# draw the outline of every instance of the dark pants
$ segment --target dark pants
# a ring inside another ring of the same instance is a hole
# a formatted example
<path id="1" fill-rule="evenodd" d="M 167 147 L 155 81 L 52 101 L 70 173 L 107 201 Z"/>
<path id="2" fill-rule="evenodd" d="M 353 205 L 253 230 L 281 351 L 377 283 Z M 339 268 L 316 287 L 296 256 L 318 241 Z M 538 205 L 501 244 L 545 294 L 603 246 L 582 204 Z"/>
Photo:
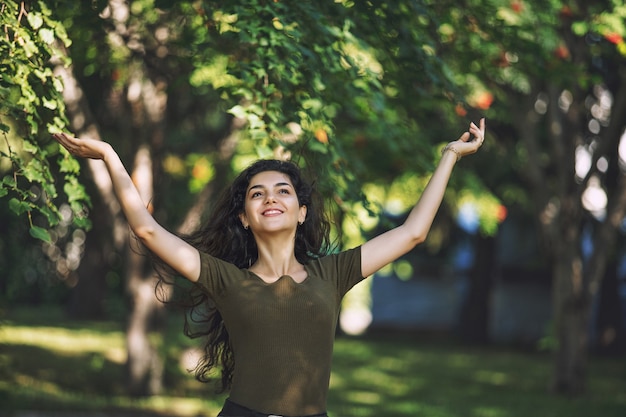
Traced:
<path id="1" fill-rule="evenodd" d="M 224 406 L 220 413 L 219 412 L 218 417 L 273 417 L 271 416 L 280 417 L 291 417 L 289 416 L 284 416 L 273 414 L 267 414 L 255 411 L 242 406 L 233 402 L 228 399 L 226 399 Z M 328 417 L 327 413 L 318 414 L 305 416 L 290 416 L 293 417 Z"/>

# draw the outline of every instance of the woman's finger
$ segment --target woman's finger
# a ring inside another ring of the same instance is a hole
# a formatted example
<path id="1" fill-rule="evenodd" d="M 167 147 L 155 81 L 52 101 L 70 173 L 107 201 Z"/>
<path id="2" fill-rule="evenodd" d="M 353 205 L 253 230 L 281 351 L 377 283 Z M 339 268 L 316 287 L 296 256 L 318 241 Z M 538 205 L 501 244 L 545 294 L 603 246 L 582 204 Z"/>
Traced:
<path id="1" fill-rule="evenodd" d="M 58 134 L 53 134 L 53 137 L 58 141 L 60 145 L 64 147 L 71 155 L 76 156 L 79 154 L 80 149 L 80 145 L 77 139 L 64 133 L 60 133 Z"/>
<path id="2" fill-rule="evenodd" d="M 471 122 L 470 127 L 470 131 L 476 139 L 477 142 L 481 144 L 484 140 L 484 119 L 481 119 L 481 128 L 480 128 L 473 122 Z"/>

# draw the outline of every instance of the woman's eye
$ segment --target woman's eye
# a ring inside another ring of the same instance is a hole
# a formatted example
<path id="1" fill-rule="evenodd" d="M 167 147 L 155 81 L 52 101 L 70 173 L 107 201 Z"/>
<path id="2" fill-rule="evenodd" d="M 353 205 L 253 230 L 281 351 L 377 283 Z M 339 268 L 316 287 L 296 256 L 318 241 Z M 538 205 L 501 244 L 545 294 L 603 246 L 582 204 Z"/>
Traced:
<path id="1" fill-rule="evenodd" d="M 251 194 L 251 198 L 254 198 L 262 196 L 262 193 L 260 192 L 255 192 Z"/>
<path id="2" fill-rule="evenodd" d="M 290 193 L 288 189 L 281 189 L 280 188 L 279 193 L 285 194 L 289 194 Z"/>

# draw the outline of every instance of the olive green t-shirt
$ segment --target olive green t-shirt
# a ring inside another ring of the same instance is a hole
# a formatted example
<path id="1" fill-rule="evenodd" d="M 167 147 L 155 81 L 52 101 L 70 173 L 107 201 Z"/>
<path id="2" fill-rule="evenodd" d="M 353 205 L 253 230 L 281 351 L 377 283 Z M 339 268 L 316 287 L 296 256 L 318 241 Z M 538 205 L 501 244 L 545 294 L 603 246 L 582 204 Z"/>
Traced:
<path id="1" fill-rule="evenodd" d="M 361 251 L 359 247 L 341 253 L 329 255 L 309 262 L 305 267 L 307 278 L 301 283 L 297 283 L 289 276 L 284 276 L 269 284 L 247 269 L 240 269 L 231 264 L 202 253 L 201 260 L 202 267 L 199 282 L 208 292 L 222 315 L 230 337 L 235 359 L 235 367 L 230 399 L 238 404 L 263 413 L 293 416 L 306 415 L 325 412 L 329 384 L 333 344 L 341 300 L 350 288 L 363 279 L 361 272 Z"/>

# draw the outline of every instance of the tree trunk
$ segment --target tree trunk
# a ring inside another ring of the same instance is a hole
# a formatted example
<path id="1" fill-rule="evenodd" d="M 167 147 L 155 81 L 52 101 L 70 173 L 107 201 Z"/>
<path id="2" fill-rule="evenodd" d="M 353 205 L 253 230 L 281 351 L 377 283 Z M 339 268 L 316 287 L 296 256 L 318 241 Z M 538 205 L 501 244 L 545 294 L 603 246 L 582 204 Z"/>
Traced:
<path id="1" fill-rule="evenodd" d="M 110 219 L 106 212 L 102 215 L 96 214 L 97 218 L 103 221 L 94 222 L 92 229 L 87 234 L 85 242 L 85 252 L 76 273 L 76 284 L 71 293 L 67 312 L 69 316 L 75 319 L 101 319 L 105 316 L 103 295 L 106 294 L 106 272 L 109 266 L 105 258 L 106 251 L 103 250 L 101 238 L 109 223 L 104 219 Z M 103 208 L 98 204 L 93 204 L 97 214 Z"/>
<path id="2" fill-rule="evenodd" d="M 576 201 L 576 196 L 562 201 L 561 214 L 559 221 L 561 228 L 560 239 L 553 239 L 555 256 L 553 267 L 553 303 L 557 345 L 553 378 L 551 388 L 553 392 L 571 395 L 579 395 L 585 391 L 587 371 L 587 357 L 589 338 L 589 324 L 591 304 L 591 298 L 588 286 L 585 285 L 582 254 L 579 248 L 579 243 L 581 238 L 579 229 L 581 209 Z"/>
<path id="3" fill-rule="evenodd" d="M 555 276 L 558 285 L 562 287 L 561 291 L 555 292 L 555 324 L 558 347 L 555 356 L 555 366 L 551 388 L 553 392 L 575 396 L 584 393 L 586 385 L 588 358 L 588 333 L 590 306 L 589 298 L 573 295 L 571 289 L 573 271 L 565 265 L 556 267 Z M 570 287 L 569 291 L 564 287 Z"/>
<path id="4" fill-rule="evenodd" d="M 119 250 L 126 241 L 127 232 L 120 211 L 120 207 L 113 192 L 111 181 L 103 162 L 90 159 L 85 162 L 96 189 L 97 195 L 93 202 L 94 206 L 91 217 L 96 219 L 86 241 L 85 254 L 77 271 L 77 284 L 72 293 L 68 311 L 75 318 L 99 318 L 104 314 L 103 307 L 103 296 L 105 292 L 105 273 L 109 267 L 107 259 L 110 252 Z M 54 74 L 62 79 L 64 87 L 63 94 L 71 129 L 76 136 L 100 140 L 99 130 L 86 99 L 86 95 L 74 75 L 72 66 L 67 67 L 59 62 L 55 62 Z M 113 245 L 107 245 L 95 237 L 100 236 L 113 236 Z"/>
<path id="5" fill-rule="evenodd" d="M 595 323 L 596 332 L 595 333 L 594 344 L 596 351 L 605 354 L 619 354 L 626 351 L 626 333 L 624 326 L 622 315 L 622 307 L 618 289 L 619 284 L 617 270 L 617 266 L 614 261 L 609 267 L 602 282 L 598 300 L 598 312 Z"/>
<path id="6" fill-rule="evenodd" d="M 489 320 L 490 302 L 493 280 L 493 271 L 495 248 L 495 238 L 492 237 L 477 235 L 475 243 L 476 254 L 473 266 L 469 274 L 470 283 L 469 292 L 464 304 L 460 321 L 460 337 L 466 342 L 473 344 L 486 344 L 489 340 L 488 330 L 489 328 Z"/>
<path id="7" fill-rule="evenodd" d="M 150 332 L 163 329 L 154 327 L 155 323 L 163 323 L 163 315 L 162 306 L 155 297 L 154 288 L 156 281 L 153 276 L 148 278 L 138 275 L 139 271 L 135 271 L 131 276 L 129 270 L 129 279 L 133 280 L 133 289 L 130 294 L 131 302 L 131 308 L 126 335 L 128 390 L 130 395 L 136 396 L 156 395 L 162 393 L 162 381 L 164 365 L 157 345 L 150 341 Z M 140 254 L 133 254 L 134 260 L 129 262 L 135 267 L 144 267 L 145 261 Z M 154 316 L 160 316 L 160 319 L 156 320 Z"/>
<path id="8" fill-rule="evenodd" d="M 598 340 L 600 348 L 612 350 L 611 346 L 618 349 L 626 342 L 623 328 L 620 323 L 621 317 L 621 311 L 617 285 L 617 269 L 616 260 L 619 255 L 617 248 L 618 231 L 622 226 L 623 220 L 626 215 L 626 177 L 619 151 L 620 143 L 623 139 L 624 127 L 623 121 L 626 116 L 626 68 L 621 68 L 618 73 L 618 89 L 616 93 L 609 126 L 604 130 L 600 143 L 606 149 L 598 155 L 610 155 L 612 162 L 605 175 L 605 187 L 608 197 L 606 215 L 602 222 L 594 224 L 593 252 L 586 268 L 586 279 L 593 296 L 600 287 L 603 291 L 599 299 L 600 316 L 599 321 L 600 340 Z M 611 336 L 613 332 L 611 328 L 615 328 L 615 333 Z M 604 312 L 608 312 L 605 319 Z"/>
<path id="9" fill-rule="evenodd" d="M 163 329 L 164 318 L 162 305 L 155 296 L 155 285 L 157 281 L 150 265 L 146 250 L 131 238 L 127 260 L 127 288 L 130 301 L 130 308 L 127 332 L 127 363 L 129 394 L 137 396 L 160 394 L 162 387 L 162 377 L 164 365 L 157 348 L 150 340 L 150 332 Z M 143 200 L 149 208 L 153 197 L 153 171 L 150 150 L 144 145 L 137 150 L 132 177 L 133 181 Z"/>
<path id="10" fill-rule="evenodd" d="M 108 269 L 104 259 L 107 252 L 114 249 L 121 250 L 128 242 L 128 228 L 114 194 L 110 178 L 102 161 L 88 160 L 87 164 L 100 198 L 109 213 L 113 227 L 107 226 L 108 222 L 95 222 L 92 235 L 113 236 L 114 248 L 108 248 L 102 242 L 91 239 L 87 242 L 86 256 L 88 260 L 80 269 L 80 285 L 73 296 L 71 307 L 72 314 L 81 317 L 93 317 L 102 314 L 104 272 Z M 127 258 L 129 275 L 127 281 L 131 303 L 131 311 L 128 323 L 128 352 L 127 363 L 129 371 L 129 384 L 132 393 L 139 395 L 158 392 L 161 385 L 162 366 L 157 352 L 149 343 L 148 331 L 153 313 L 159 304 L 152 289 L 150 299 L 145 297 L 146 292 L 144 285 L 153 286 L 153 277 L 148 278 L 149 284 L 144 283 L 145 258 L 130 250 Z M 76 135 L 101 140 L 99 130 L 91 113 L 80 84 L 73 74 L 72 67 L 57 65 L 55 69 L 57 75 L 62 78 L 65 88 L 63 92 L 72 129 Z M 146 179 L 140 179 L 145 185 L 138 185 L 145 201 L 150 201 L 152 197 L 152 172 Z M 145 165 L 151 170 L 151 162 L 148 157 L 136 165 L 141 169 L 141 176 L 146 178 Z M 163 102 L 151 97 L 151 104 L 156 105 Z M 109 231 L 100 235 L 98 229 L 109 227 Z M 138 153 L 145 157 L 145 153 Z"/>

